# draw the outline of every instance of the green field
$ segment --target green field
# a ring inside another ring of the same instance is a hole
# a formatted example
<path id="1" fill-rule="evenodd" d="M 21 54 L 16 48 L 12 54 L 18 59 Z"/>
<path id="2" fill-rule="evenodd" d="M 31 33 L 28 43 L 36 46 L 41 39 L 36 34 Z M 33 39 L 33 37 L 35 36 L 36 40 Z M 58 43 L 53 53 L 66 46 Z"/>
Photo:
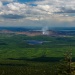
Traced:
<path id="1" fill-rule="evenodd" d="M 71 37 L 60 37 L 44 36 L 29 36 L 23 35 L 7 34 L 0 34 L 0 74 L 3 75 L 52 75 L 50 74 L 54 75 L 55 71 L 54 73 L 55 70 L 54 70 L 58 61 L 61 60 L 64 55 L 65 52 L 69 50 L 73 51 L 72 52 L 73 60 L 74 62 L 75 54 L 75 36 Z M 33 44 L 28 44 L 26 40 L 32 40 L 45 41 L 50 41 L 48 42 L 44 42 L 43 44 L 39 44 L 31 45 Z"/>

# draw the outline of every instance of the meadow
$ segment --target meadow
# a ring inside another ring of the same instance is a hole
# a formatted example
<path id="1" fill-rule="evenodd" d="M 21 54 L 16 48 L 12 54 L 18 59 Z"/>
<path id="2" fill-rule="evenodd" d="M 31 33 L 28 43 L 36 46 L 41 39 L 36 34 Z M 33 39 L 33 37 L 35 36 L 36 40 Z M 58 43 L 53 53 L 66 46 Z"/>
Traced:
<path id="1" fill-rule="evenodd" d="M 58 63 L 63 57 L 66 51 L 71 50 L 73 59 L 74 62 L 75 60 L 75 36 L 71 37 L 63 37 L 55 36 L 57 37 L 51 36 L 29 36 L 23 35 L 7 34 L 0 34 L 0 74 L 3 75 L 54 75 L 56 74 L 56 70 Z M 32 40 L 43 41 L 47 41 L 49 42 L 44 42 L 41 44 L 30 44 L 25 40 Z"/>

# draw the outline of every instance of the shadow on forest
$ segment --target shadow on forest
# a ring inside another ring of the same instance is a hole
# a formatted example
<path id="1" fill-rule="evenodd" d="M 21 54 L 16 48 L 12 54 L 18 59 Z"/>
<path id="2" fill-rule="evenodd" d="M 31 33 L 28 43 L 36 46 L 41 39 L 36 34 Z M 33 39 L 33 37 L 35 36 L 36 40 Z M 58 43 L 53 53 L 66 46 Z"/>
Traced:
<path id="1" fill-rule="evenodd" d="M 26 61 L 39 62 L 58 62 L 63 59 L 65 58 L 61 57 L 47 57 L 41 56 L 41 57 L 29 59 L 30 58 L 21 57 L 23 58 L 8 58 L 8 60 L 19 60 L 20 61 L 21 60 Z M 16 63 L 12 64 L 13 63 L 8 64 L 4 64 L 0 63 L 0 66 L 26 66 L 30 65 L 26 63 L 24 64 L 14 64 Z M 75 57 L 74 58 L 73 56 L 72 61 L 75 62 Z"/>
<path id="2" fill-rule="evenodd" d="M 58 62 L 63 59 L 65 58 L 63 57 L 47 57 L 41 56 L 41 57 L 29 59 L 30 58 L 21 57 L 23 58 L 7 58 L 10 60 L 23 60 L 28 61 L 41 62 Z M 75 62 L 75 57 L 74 58 L 73 56 L 72 61 Z"/>
<path id="3" fill-rule="evenodd" d="M 29 59 L 30 58 L 21 57 L 23 58 L 8 58 L 8 60 L 17 60 L 21 61 L 19 60 L 28 61 L 26 62 L 24 63 L 26 64 L 22 64 L 21 62 L 21 64 L 11 63 L 6 63 L 8 62 L 4 63 L 0 63 L 0 66 L 29 66 L 29 64 L 27 62 L 31 62 L 29 61 L 36 62 L 57 62 L 63 58 L 52 57 L 48 57 L 42 56 L 41 57 Z"/>
<path id="4" fill-rule="evenodd" d="M 61 60 L 63 58 L 61 57 L 44 57 L 32 58 L 32 59 L 21 57 L 23 58 L 7 58 L 10 60 L 23 60 L 27 61 L 40 62 L 57 62 Z"/>

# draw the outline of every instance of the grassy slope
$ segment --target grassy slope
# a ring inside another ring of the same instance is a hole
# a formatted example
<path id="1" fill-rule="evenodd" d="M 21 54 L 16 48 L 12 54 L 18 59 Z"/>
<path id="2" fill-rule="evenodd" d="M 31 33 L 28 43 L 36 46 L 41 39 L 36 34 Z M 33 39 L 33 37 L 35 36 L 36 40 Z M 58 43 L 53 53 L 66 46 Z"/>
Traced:
<path id="1" fill-rule="evenodd" d="M 75 53 L 75 37 L 70 37 L 72 38 L 66 37 L 68 38 L 64 37 L 66 38 L 58 37 L 54 37 L 44 36 L 40 36 L 30 37 L 22 35 L 7 35 L 9 36 L 5 35 L 1 35 L 0 38 L 0 58 L 22 58 L 20 57 L 34 58 L 43 56 L 50 57 L 62 57 L 65 51 L 72 49 L 73 55 L 74 56 L 75 56 L 74 51 Z M 49 41 L 51 42 L 44 43 L 41 45 L 30 45 L 26 43 L 27 42 L 23 40 L 42 40 Z"/>

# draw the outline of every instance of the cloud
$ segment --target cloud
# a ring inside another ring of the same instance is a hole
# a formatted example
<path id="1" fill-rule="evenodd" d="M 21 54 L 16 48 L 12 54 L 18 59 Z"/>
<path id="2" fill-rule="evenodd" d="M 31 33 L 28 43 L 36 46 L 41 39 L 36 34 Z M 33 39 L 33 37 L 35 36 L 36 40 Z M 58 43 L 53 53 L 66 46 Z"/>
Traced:
<path id="1" fill-rule="evenodd" d="M 2 17 L 6 19 L 7 18 L 13 19 L 17 19 L 24 18 L 26 5 L 24 4 L 19 3 L 17 2 L 13 2 L 15 3 L 10 3 L 4 6 L 1 5 L 3 4 L 0 4 L 2 7 L 0 10 L 1 10 L 0 15 Z"/>
<path id="2" fill-rule="evenodd" d="M 9 19 L 21 19 L 25 17 L 24 15 L 19 15 L 10 14 L 6 15 L 1 15 L 2 18 Z"/>
<path id="3" fill-rule="evenodd" d="M 0 0 L 0 9 L 3 5 L 1 1 Z"/>
<path id="4" fill-rule="evenodd" d="M 13 2 L 15 0 L 0 0 L 2 2 Z"/>
<path id="5" fill-rule="evenodd" d="M 13 19 L 17 20 L 20 19 L 21 21 L 21 18 L 24 22 L 25 20 L 40 21 L 45 21 L 46 20 L 47 21 L 48 20 L 60 22 L 71 22 L 75 21 L 75 17 L 74 17 L 68 14 L 71 13 L 75 13 L 75 0 L 38 0 L 40 1 L 37 0 L 32 2 L 26 3 L 28 2 L 24 3 L 17 2 L 14 0 L 1 0 L 0 3 L 0 20 L 1 18 L 5 20 L 8 19 L 9 21 L 9 19 L 13 20 Z M 3 5 L 3 2 L 9 2 L 5 5 Z"/>
<path id="6" fill-rule="evenodd" d="M 48 10 L 49 12 L 56 13 L 60 12 L 63 13 L 75 13 L 75 0 L 44 0 L 42 1 L 41 1 L 37 2 L 39 1 L 35 2 L 39 7 L 40 5 L 41 10 L 42 9 L 42 5 L 44 9 L 46 9 L 44 6 L 45 6 L 49 7 L 47 8 Z M 51 10 L 51 11 L 50 12 L 50 10 Z"/>
<path id="7" fill-rule="evenodd" d="M 69 2 L 66 1 L 64 0 L 62 1 L 61 0 L 42 0 L 42 1 L 36 1 L 36 2 L 33 2 L 33 4 L 36 4 L 36 6 L 34 6 L 33 5 L 32 6 L 30 4 L 20 3 L 18 2 L 9 3 L 9 4 L 7 4 L 6 6 L 4 6 L 2 10 L 4 10 L 3 13 L 7 14 L 6 13 L 8 13 L 11 14 L 11 12 L 12 12 L 12 14 L 17 13 L 17 14 L 30 14 L 33 15 L 34 14 L 34 15 L 40 15 L 40 14 L 43 15 L 44 14 L 44 15 L 48 15 L 48 14 L 54 14 L 54 13 L 74 13 L 75 12 L 75 5 L 74 5 L 74 0 L 72 0 L 72 1 L 68 0 Z M 6 0 L 6 1 L 11 1 L 12 2 L 13 0 Z M 69 5 L 67 5 L 71 3 L 72 6 Z M 2 0 L 5 1 L 5 0 Z M 10 12 L 10 11 L 12 11 Z M 23 12 L 25 12 L 23 13 Z M 73 2 L 72 2 L 73 1 Z M 16 12 L 15 12 L 16 11 Z M 10 12 L 10 13 L 9 12 Z"/>
<path id="8" fill-rule="evenodd" d="M 23 4 L 16 2 L 8 4 L 7 3 L 7 8 L 10 10 L 15 11 L 13 10 L 20 11 L 23 9 L 25 10 L 26 4 Z"/>

